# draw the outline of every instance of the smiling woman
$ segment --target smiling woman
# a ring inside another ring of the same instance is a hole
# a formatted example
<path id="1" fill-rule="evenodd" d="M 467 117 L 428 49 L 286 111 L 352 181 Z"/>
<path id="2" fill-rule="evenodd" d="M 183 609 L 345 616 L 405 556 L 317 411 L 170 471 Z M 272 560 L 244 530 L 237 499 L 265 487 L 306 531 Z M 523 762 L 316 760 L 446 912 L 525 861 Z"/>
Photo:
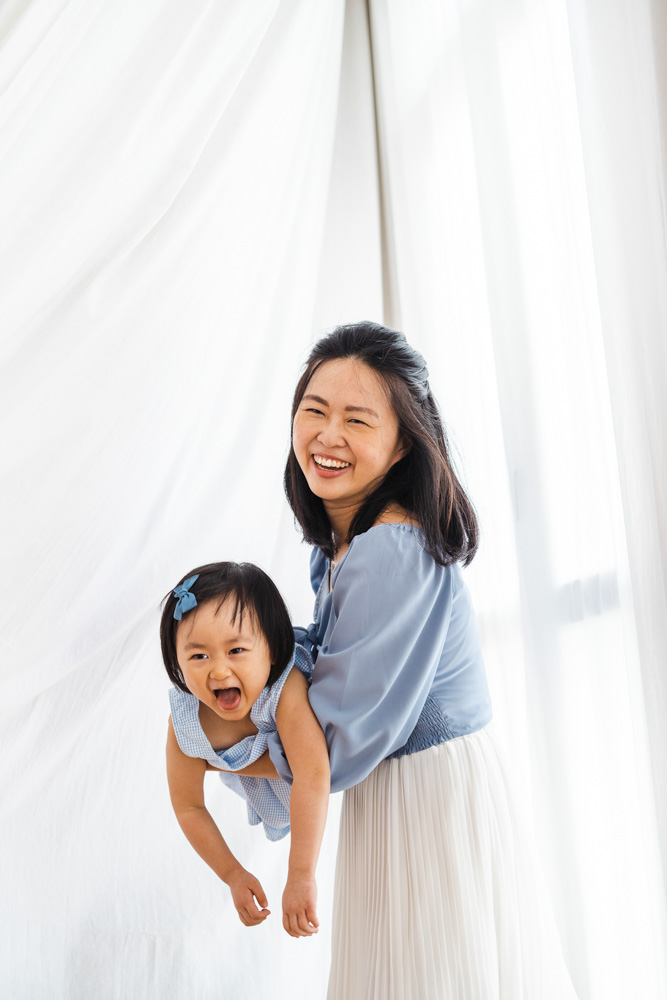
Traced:
<path id="1" fill-rule="evenodd" d="M 307 542 L 316 545 L 330 559 L 340 558 L 351 538 L 378 523 L 397 521 L 421 525 L 430 555 L 441 565 L 460 558 L 465 566 L 473 559 L 478 543 L 478 527 L 474 509 L 453 470 L 447 438 L 436 401 L 428 387 L 426 363 L 404 340 L 396 340 L 389 352 L 379 325 L 367 322 L 340 328 L 315 344 L 294 394 L 292 409 L 292 443 L 284 477 L 284 489 Z M 333 471 L 329 461 L 345 463 L 341 471 Z M 438 506 L 447 501 L 446 517 Z M 368 343 L 359 347 L 362 333 Z"/>
<path id="2" fill-rule="evenodd" d="M 474 510 L 455 474 L 424 361 L 399 332 L 368 322 L 341 327 L 315 344 L 294 394 L 291 447 L 285 475 L 285 489 L 307 540 L 314 544 L 310 576 L 316 594 L 313 624 L 306 631 L 316 657 L 308 699 L 328 739 L 332 791 L 344 791 L 335 886 L 333 943 L 328 1000 L 480 999 L 575 1000 L 546 893 L 514 805 L 511 785 L 494 736 L 491 703 L 474 611 L 461 569 L 476 553 L 478 533 Z"/>

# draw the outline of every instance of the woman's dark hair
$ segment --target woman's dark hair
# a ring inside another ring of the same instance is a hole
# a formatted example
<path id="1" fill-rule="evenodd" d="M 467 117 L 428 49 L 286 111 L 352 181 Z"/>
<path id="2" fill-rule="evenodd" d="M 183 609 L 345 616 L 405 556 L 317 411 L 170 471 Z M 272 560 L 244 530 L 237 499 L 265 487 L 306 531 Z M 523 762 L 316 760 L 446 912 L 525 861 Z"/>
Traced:
<path id="1" fill-rule="evenodd" d="M 441 566 L 462 560 L 465 567 L 472 561 L 480 541 L 476 513 L 453 468 L 441 415 L 428 383 L 428 371 L 424 359 L 407 341 L 402 333 L 371 322 L 361 322 L 338 327 L 315 344 L 296 387 L 292 409 L 292 424 L 308 384 L 316 371 L 328 361 L 352 358 L 364 363 L 381 377 L 399 424 L 399 432 L 410 445 L 408 453 L 395 463 L 360 506 L 351 523 L 347 540 L 370 529 L 389 504 L 400 504 L 414 518 L 423 530 L 428 551 Z M 288 500 L 307 542 L 317 546 L 331 559 L 334 555 L 332 529 L 322 501 L 310 489 L 291 446 L 285 471 L 284 485 Z"/>
<path id="2" fill-rule="evenodd" d="M 271 686 L 278 678 L 289 662 L 295 646 L 294 634 L 287 608 L 277 588 L 269 576 L 258 567 L 250 563 L 220 562 L 199 567 L 188 572 L 176 586 L 180 586 L 189 577 L 197 574 L 198 578 L 188 590 L 196 597 L 198 607 L 208 601 L 216 601 L 219 609 L 229 597 L 233 601 L 232 620 L 240 626 L 246 613 L 250 615 L 256 627 L 263 633 L 270 651 L 271 665 L 267 686 Z M 180 621 L 174 618 L 177 600 L 172 591 L 164 597 L 160 631 L 161 649 L 165 667 L 172 682 L 183 691 L 188 692 L 176 655 L 176 636 Z M 185 611 L 182 621 L 190 613 Z"/>

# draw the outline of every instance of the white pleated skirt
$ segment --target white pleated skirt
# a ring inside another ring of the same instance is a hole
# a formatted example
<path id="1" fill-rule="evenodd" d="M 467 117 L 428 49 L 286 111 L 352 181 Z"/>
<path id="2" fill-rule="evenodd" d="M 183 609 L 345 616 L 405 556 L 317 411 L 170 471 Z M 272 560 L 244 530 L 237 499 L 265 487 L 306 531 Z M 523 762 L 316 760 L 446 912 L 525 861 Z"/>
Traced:
<path id="1" fill-rule="evenodd" d="M 576 1000 L 539 863 L 514 807 L 512 793 L 491 726 L 401 758 L 383 761 L 363 782 L 344 793 L 336 868 L 331 969 L 327 1000 Z"/>

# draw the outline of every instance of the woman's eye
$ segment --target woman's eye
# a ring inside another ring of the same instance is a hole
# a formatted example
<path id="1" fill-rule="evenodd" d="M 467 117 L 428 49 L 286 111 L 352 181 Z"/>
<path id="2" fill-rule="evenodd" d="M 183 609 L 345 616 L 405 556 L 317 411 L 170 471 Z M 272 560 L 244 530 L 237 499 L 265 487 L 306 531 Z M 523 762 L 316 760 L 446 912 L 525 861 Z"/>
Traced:
<path id="1" fill-rule="evenodd" d="M 316 414 L 323 415 L 323 411 L 319 410 L 320 409 L 309 407 L 311 408 L 306 408 L 306 412 L 314 413 Z"/>
<path id="2" fill-rule="evenodd" d="M 350 421 L 356 423 L 360 424 L 364 426 L 368 426 L 364 421 L 360 420 L 357 418 L 351 418 Z"/>

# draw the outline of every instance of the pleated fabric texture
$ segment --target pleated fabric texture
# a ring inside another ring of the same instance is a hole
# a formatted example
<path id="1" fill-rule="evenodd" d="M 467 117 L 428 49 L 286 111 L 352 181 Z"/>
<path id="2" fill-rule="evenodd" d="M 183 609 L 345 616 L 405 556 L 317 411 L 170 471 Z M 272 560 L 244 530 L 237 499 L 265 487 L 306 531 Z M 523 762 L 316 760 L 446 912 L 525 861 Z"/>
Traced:
<path id="1" fill-rule="evenodd" d="M 331 970 L 327 1000 L 576 1000 L 576 995 L 566 967 L 548 893 L 533 846 L 517 814 L 508 775 L 491 726 L 399 759 L 383 761 L 363 782 L 344 793 L 336 871 Z"/>

